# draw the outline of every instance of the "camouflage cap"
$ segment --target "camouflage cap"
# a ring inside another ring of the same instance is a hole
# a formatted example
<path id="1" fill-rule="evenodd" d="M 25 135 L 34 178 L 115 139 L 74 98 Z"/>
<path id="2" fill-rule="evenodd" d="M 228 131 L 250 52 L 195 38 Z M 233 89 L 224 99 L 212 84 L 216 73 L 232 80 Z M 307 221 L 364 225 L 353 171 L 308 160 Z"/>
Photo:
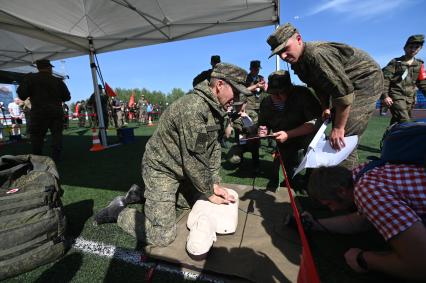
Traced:
<path id="1" fill-rule="evenodd" d="M 245 87 L 245 83 L 247 76 L 247 72 L 243 69 L 235 65 L 230 64 L 226 63 L 218 63 L 213 69 L 211 74 L 211 78 L 222 79 L 230 84 L 242 94 L 248 95 L 252 93 Z"/>
<path id="2" fill-rule="evenodd" d="M 261 68 L 261 62 L 258 60 L 254 60 L 250 62 L 250 69 L 253 68 Z"/>
<path id="3" fill-rule="evenodd" d="M 281 26 L 278 28 L 268 37 L 267 42 L 271 47 L 272 52 L 269 58 L 276 54 L 281 50 L 283 49 L 287 42 L 290 37 L 296 33 L 298 33 L 298 31 L 292 24 L 288 23 L 284 24 L 286 25 Z"/>
<path id="4" fill-rule="evenodd" d="M 414 43 L 418 43 L 422 45 L 424 44 L 424 35 L 422 34 L 419 34 L 415 35 L 411 35 L 407 40 L 405 45 Z"/>
<path id="5" fill-rule="evenodd" d="M 268 90 L 267 88 L 268 93 L 269 93 L 282 90 L 292 86 L 290 75 L 288 71 L 279 70 L 281 71 L 276 71 L 272 73 L 268 76 Z"/>
<path id="6" fill-rule="evenodd" d="M 211 58 L 211 64 L 214 65 L 221 62 L 221 59 L 219 55 L 212 55 Z"/>

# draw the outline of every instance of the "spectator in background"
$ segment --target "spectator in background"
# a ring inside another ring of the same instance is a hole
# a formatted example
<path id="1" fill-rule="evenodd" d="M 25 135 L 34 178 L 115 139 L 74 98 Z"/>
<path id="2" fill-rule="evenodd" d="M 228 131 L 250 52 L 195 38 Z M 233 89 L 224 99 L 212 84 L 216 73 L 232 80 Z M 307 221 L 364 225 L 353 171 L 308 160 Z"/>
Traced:
<path id="1" fill-rule="evenodd" d="M 101 103 L 101 106 L 105 128 L 106 130 L 108 127 L 109 122 L 108 115 L 108 99 L 107 95 L 103 92 L 103 89 L 101 85 L 98 85 Z M 95 114 L 98 110 L 96 104 L 95 93 L 92 93 L 92 94 L 89 99 L 87 104 L 91 106 Z M 96 114 L 96 125 L 93 126 L 99 128 L 99 122 Z"/>
<path id="2" fill-rule="evenodd" d="M 211 63 L 212 68 L 204 71 L 202 72 L 193 79 L 193 87 L 205 80 L 210 80 L 210 76 L 215 65 L 221 62 L 221 59 L 219 55 L 213 55 L 212 57 L 211 55 L 211 60 L 210 65 Z"/>
<path id="3" fill-rule="evenodd" d="M 153 105 L 147 101 L 147 108 L 146 112 L 147 112 L 148 121 L 151 121 L 152 123 Z"/>
<path id="4" fill-rule="evenodd" d="M 384 90 L 381 97 L 382 103 L 390 109 L 392 116 L 389 124 L 405 122 L 411 120 L 411 111 L 415 104 L 416 94 L 416 88 L 420 89 L 426 97 L 426 79 L 420 80 L 419 75 L 421 67 L 424 63 L 422 60 L 415 58 L 415 57 L 421 49 L 424 43 L 424 35 L 419 34 L 410 36 L 405 43 L 404 50 L 405 54 L 400 57 L 392 59 L 387 66 L 383 68 L 384 80 Z"/>
<path id="5" fill-rule="evenodd" d="M 144 97 L 143 93 L 138 101 L 137 106 L 139 110 L 139 123 L 145 124 L 147 120 L 147 114 L 146 112 L 147 108 L 147 104 Z"/>
<path id="6" fill-rule="evenodd" d="M 49 129 L 52 137 L 52 156 L 55 161 L 59 161 L 61 155 L 62 147 L 63 113 L 62 102 L 69 101 L 71 97 L 67 87 L 62 79 L 52 76 L 52 66 L 49 60 L 38 60 L 36 63 L 38 69 L 38 73 L 31 73 L 25 76 L 17 90 L 19 98 L 23 100 L 30 98 L 32 106 L 30 113 L 31 120 L 30 129 L 30 138 L 32 146 L 32 153 L 38 155 L 42 155 L 44 142 L 44 137 Z"/>
<path id="7" fill-rule="evenodd" d="M 31 122 L 31 118 L 30 114 L 31 108 L 31 103 L 30 98 L 28 98 L 21 104 L 22 108 L 22 112 L 23 111 L 26 123 L 26 130 L 25 134 L 26 138 L 29 138 L 30 136 L 29 130 Z"/>
<path id="8" fill-rule="evenodd" d="M 86 104 L 84 100 L 82 100 L 78 102 L 78 111 L 79 109 L 78 118 L 78 126 L 81 127 L 85 127 L 86 117 Z"/>
<path id="9" fill-rule="evenodd" d="M 18 98 L 14 98 L 14 99 L 8 106 L 8 110 L 11 118 L 12 134 L 12 135 L 17 136 L 21 134 L 21 126 L 23 122 L 22 119 L 24 118 L 24 114 L 21 109 L 22 100 Z"/>
<path id="10" fill-rule="evenodd" d="M 63 108 L 64 118 L 64 124 L 63 128 L 66 129 L 70 128 L 69 127 L 69 107 L 64 101 L 62 104 Z"/>

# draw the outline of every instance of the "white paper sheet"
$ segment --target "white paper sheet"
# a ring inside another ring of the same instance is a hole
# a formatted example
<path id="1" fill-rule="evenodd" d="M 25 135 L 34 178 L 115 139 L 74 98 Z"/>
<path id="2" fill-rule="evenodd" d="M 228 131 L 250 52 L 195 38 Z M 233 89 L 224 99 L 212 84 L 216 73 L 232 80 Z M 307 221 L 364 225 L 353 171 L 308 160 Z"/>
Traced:
<path id="1" fill-rule="evenodd" d="M 307 153 L 302 161 L 298 167 L 295 171 L 293 177 L 304 169 L 307 168 L 316 168 L 322 166 L 334 166 L 339 164 L 348 157 L 350 153 L 354 150 L 358 142 L 358 136 L 349 136 L 344 138 L 346 146 L 339 151 L 334 150 L 331 146 L 328 140 L 326 140 L 324 132 L 328 124 L 324 123 L 320 128 L 308 147 Z"/>

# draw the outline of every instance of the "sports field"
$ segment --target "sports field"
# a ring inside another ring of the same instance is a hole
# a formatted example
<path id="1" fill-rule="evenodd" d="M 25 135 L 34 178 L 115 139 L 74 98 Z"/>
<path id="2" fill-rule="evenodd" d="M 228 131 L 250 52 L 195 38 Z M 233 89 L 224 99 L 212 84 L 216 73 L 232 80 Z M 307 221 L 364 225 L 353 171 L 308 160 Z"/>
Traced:
<path id="1" fill-rule="evenodd" d="M 135 250 L 139 248 L 135 240 L 112 223 L 96 227 L 92 225 L 92 216 L 116 196 L 124 194 L 133 183 L 141 184 L 140 164 L 145 144 L 155 128 L 133 124 L 136 138 L 135 142 L 110 148 L 99 152 L 89 152 L 92 142 L 92 131 L 87 128 L 77 128 L 76 124 L 71 124 L 70 128 L 65 130 L 63 159 L 58 165 L 62 187 L 65 192 L 63 199 L 65 212 L 69 220 L 68 234 L 77 240 L 75 245 L 61 260 L 5 281 L 8 282 L 141 282 L 145 280 L 149 264 L 141 263 L 139 255 Z M 309 235 L 315 259 L 323 282 L 392 282 L 375 274 L 372 278 L 352 272 L 344 263 L 343 252 L 347 247 L 355 246 L 367 248 L 376 245 L 384 247 L 384 243 L 377 234 L 371 233 L 353 236 L 339 236 L 322 233 Z M 239 169 L 228 167 L 224 159 L 224 167 L 221 172 L 223 182 L 251 185 L 266 187 L 271 166 L 271 150 L 264 141 L 261 148 L 262 170 L 255 177 L 250 171 L 251 162 L 244 162 Z M 377 116 L 372 119 L 359 147 L 361 161 L 370 155 L 378 155 L 380 138 L 389 122 L 389 116 Z M 172 273 L 158 267 L 152 278 L 152 282 L 180 282 L 192 279 L 190 274 L 184 277 L 182 273 Z M 23 142 L 4 145 L 0 148 L 0 154 L 26 154 L 30 152 L 30 143 Z M 325 210 L 310 202 L 301 194 L 299 199 L 304 207 L 313 209 L 320 215 L 328 214 Z M 116 130 L 108 130 L 109 144 L 117 143 Z M 46 150 L 50 142 L 48 137 Z M 208 277 L 197 279 L 202 281 Z"/>

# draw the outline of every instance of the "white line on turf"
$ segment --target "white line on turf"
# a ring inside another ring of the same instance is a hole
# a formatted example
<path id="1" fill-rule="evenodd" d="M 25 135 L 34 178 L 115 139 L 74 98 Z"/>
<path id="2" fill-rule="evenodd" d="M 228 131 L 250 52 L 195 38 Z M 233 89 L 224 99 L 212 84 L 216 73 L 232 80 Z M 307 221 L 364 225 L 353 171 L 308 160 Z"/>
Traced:
<path id="1" fill-rule="evenodd" d="M 155 265 L 155 263 L 149 262 L 145 262 L 141 261 L 141 257 L 142 253 L 135 251 L 125 249 L 102 243 L 86 240 L 82 238 L 77 238 L 73 246 L 74 248 L 83 252 L 97 255 L 103 257 L 118 259 L 131 264 L 143 267 L 148 268 L 155 266 L 155 270 L 167 272 L 177 274 L 181 276 L 187 280 L 201 280 L 211 282 L 225 282 L 217 279 L 206 275 L 189 272 L 180 270 L 177 268 L 170 265 L 160 264 Z"/>

